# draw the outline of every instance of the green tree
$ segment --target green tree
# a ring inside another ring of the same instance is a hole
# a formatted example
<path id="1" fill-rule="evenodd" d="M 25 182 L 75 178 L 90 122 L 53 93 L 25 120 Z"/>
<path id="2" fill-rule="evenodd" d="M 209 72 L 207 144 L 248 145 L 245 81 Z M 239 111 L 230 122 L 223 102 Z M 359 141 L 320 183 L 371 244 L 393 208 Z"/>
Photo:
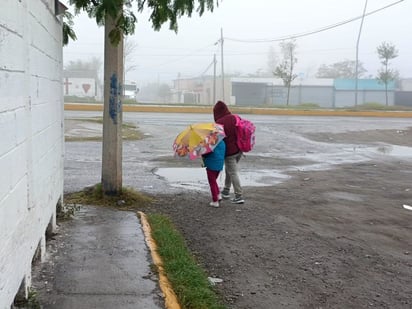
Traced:
<path id="1" fill-rule="evenodd" d="M 102 169 L 102 189 L 104 194 L 111 195 L 119 195 L 122 190 L 122 143 L 121 139 L 122 113 L 121 103 L 124 66 L 123 40 L 124 36 L 134 33 L 137 18 L 133 9 L 133 4 L 137 4 L 137 13 L 141 13 L 144 9 L 149 11 L 150 15 L 149 19 L 154 29 L 159 31 L 163 24 L 169 22 L 169 29 L 177 32 L 178 28 L 177 19 L 186 15 L 190 17 L 195 7 L 195 0 L 69 0 L 70 5 L 74 5 L 75 13 L 86 12 L 90 18 L 94 18 L 97 24 L 105 28 L 104 93 L 103 134 Z M 66 13 L 63 28 L 63 43 L 67 43 L 69 38 L 75 39 L 72 16 Z M 218 0 L 197 0 L 197 11 L 200 16 L 207 10 L 213 11 L 215 4 L 218 5 Z"/>
<path id="2" fill-rule="evenodd" d="M 76 35 L 73 29 L 74 24 L 73 19 L 73 15 L 68 11 L 66 11 L 63 16 L 63 24 L 62 28 L 63 32 L 63 45 L 67 45 L 68 44 L 70 39 L 75 40 L 77 39 Z"/>
<path id="3" fill-rule="evenodd" d="M 87 13 L 90 18 L 95 18 L 97 24 L 101 26 L 105 25 L 105 18 L 109 16 L 114 19 L 114 26 L 109 35 L 111 43 L 115 44 L 119 43 L 123 35 L 133 34 L 134 32 L 137 19 L 132 7 L 135 2 L 137 5 L 137 12 L 140 13 L 146 8 L 150 11 L 150 15 L 149 19 L 152 23 L 154 30 L 158 31 L 164 23 L 169 22 L 169 29 L 178 32 L 178 18 L 186 15 L 190 18 L 195 8 L 195 0 L 69 0 L 70 5 L 74 5 L 75 13 L 78 14 L 83 11 Z M 69 38 L 75 40 L 76 36 L 73 30 L 73 17 L 70 13 L 66 13 L 63 30 L 64 36 L 64 42 L 68 43 Z M 197 0 L 198 5 L 196 10 L 200 17 L 207 10 L 213 11 L 216 1 L 216 7 L 220 0 Z"/>
<path id="4" fill-rule="evenodd" d="M 295 41 L 294 40 L 287 42 L 281 42 L 280 45 L 281 51 L 283 55 L 283 59 L 276 67 L 274 73 L 273 71 L 274 76 L 280 78 L 283 82 L 285 87 L 287 87 L 287 100 L 286 105 L 289 105 L 290 91 L 291 86 L 292 82 L 298 75 L 294 73 L 294 67 L 297 62 L 297 58 L 295 57 L 297 45 Z"/>
<path id="5" fill-rule="evenodd" d="M 379 82 L 385 85 L 385 90 L 386 106 L 388 106 L 388 83 L 397 79 L 399 75 L 397 71 L 389 68 L 389 61 L 397 57 L 398 57 L 398 51 L 394 45 L 390 43 L 384 42 L 377 47 L 377 53 L 383 67 L 378 72 L 377 78 Z"/>
<path id="6" fill-rule="evenodd" d="M 321 78 L 341 78 L 356 79 L 356 61 L 350 60 L 346 60 L 327 65 L 324 64 L 319 67 L 316 77 Z M 363 67 L 363 65 L 360 61 L 358 64 L 358 78 L 368 71 Z"/>
<path id="7" fill-rule="evenodd" d="M 164 102 L 166 102 L 166 99 L 170 96 L 171 92 L 169 85 L 163 83 L 159 85 L 158 86 L 158 96 L 163 99 Z"/>

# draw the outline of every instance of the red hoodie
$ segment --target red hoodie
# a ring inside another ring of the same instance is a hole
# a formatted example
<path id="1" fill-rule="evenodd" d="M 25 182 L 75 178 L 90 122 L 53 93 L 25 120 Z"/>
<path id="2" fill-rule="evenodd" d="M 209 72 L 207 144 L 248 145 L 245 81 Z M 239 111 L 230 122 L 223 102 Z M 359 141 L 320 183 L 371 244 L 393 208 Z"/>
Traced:
<path id="1" fill-rule="evenodd" d="M 226 136 L 224 140 L 226 144 L 226 152 L 225 156 L 230 156 L 238 153 L 239 149 L 237 145 L 236 120 L 233 114 L 231 114 L 226 104 L 222 101 L 218 101 L 215 105 L 213 110 L 215 122 L 223 125 Z"/>

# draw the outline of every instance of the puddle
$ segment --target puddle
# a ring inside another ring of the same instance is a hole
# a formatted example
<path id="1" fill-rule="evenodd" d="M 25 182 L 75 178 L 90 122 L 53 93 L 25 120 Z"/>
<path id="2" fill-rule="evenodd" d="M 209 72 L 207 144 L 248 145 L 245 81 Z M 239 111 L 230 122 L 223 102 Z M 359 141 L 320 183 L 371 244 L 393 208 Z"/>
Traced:
<path id="1" fill-rule="evenodd" d="M 412 157 L 412 149 L 411 147 L 392 145 L 388 145 L 390 146 L 382 146 L 377 148 L 377 151 L 382 154 L 399 157 Z"/>
<path id="2" fill-rule="evenodd" d="M 354 146 L 353 148 L 345 148 L 344 150 L 345 152 L 360 155 L 368 157 L 375 155 L 382 155 L 390 157 L 405 158 L 412 158 L 412 147 L 393 145 L 382 145 L 377 147 Z"/>
<path id="3" fill-rule="evenodd" d="M 171 186 L 189 189 L 200 190 L 209 190 L 209 188 L 206 176 L 206 172 L 204 168 L 160 168 L 154 171 L 155 175 L 165 178 Z M 258 187 L 276 185 L 289 178 L 289 176 L 273 170 L 261 170 L 257 171 L 245 170 L 241 169 L 240 176 L 242 186 L 247 186 Z M 223 171 L 218 178 L 218 183 L 221 188 L 223 186 L 225 174 Z"/>
<path id="4" fill-rule="evenodd" d="M 306 153 L 302 158 L 319 163 L 308 164 L 288 169 L 291 170 L 300 170 L 304 171 L 323 170 L 329 169 L 336 165 L 357 163 L 367 161 L 373 158 L 377 156 L 375 155 L 408 159 L 412 159 L 412 147 L 392 145 L 381 145 L 383 146 L 376 147 L 354 146 L 341 148 L 340 152 L 324 153 Z M 303 156 L 298 156 L 290 156 L 290 158 L 297 160 Z"/>
<path id="5" fill-rule="evenodd" d="M 410 147 L 391 145 L 382 145 L 378 147 L 353 146 L 343 147 L 334 152 L 318 152 L 314 153 L 308 152 L 303 155 L 298 156 L 294 155 L 287 157 L 290 159 L 303 159 L 314 162 L 298 166 L 289 166 L 284 168 L 282 172 L 295 171 L 312 171 L 327 170 L 332 168 L 337 165 L 363 162 L 368 161 L 376 155 L 401 158 L 412 158 L 412 148 Z M 163 178 L 167 181 L 170 186 L 180 188 L 205 191 L 209 190 L 205 169 L 199 167 L 193 168 L 183 167 L 185 168 L 175 167 L 171 168 L 160 168 L 154 171 L 154 174 Z M 259 187 L 276 185 L 286 180 L 291 177 L 278 170 L 273 170 L 263 169 L 261 170 L 242 168 L 240 174 L 242 186 Z M 361 201 L 363 197 L 355 196 L 350 196 L 343 192 L 335 192 L 329 197 L 353 201 Z M 222 172 L 218 179 L 219 186 L 222 187 L 224 183 L 224 172 Z M 273 157 L 273 154 L 265 153 L 259 153 L 259 157 Z"/>
<path id="6" fill-rule="evenodd" d="M 302 158 L 315 162 L 319 163 L 312 163 L 303 165 L 295 166 L 290 167 L 286 168 L 286 171 L 319 171 L 329 170 L 333 168 L 337 165 L 350 164 L 362 162 L 369 161 L 368 157 L 364 155 L 347 153 L 343 152 L 341 154 L 337 155 L 333 153 L 331 154 L 312 154 L 306 155 Z M 296 160 L 303 157 L 295 156 L 289 157 Z"/>
<path id="7" fill-rule="evenodd" d="M 363 197 L 361 195 L 355 194 L 350 193 L 341 191 L 334 191 L 336 192 L 331 192 L 325 193 L 326 196 L 338 199 L 340 199 L 357 202 L 361 202 L 363 201 Z"/>

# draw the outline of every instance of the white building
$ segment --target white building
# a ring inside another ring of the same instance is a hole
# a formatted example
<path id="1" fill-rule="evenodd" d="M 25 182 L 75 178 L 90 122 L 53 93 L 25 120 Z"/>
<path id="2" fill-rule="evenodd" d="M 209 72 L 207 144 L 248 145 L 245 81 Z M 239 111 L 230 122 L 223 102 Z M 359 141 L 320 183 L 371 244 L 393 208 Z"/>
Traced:
<path id="1" fill-rule="evenodd" d="M 85 70 L 81 71 L 63 71 L 63 83 L 62 87 L 64 96 L 73 96 L 83 98 L 92 98 L 96 99 L 101 97 L 101 90 L 98 84 L 97 72 L 90 70 Z"/>
<path id="2" fill-rule="evenodd" d="M 1 0 L 0 19 L 0 195 L 0 309 L 9 308 L 18 292 L 26 296 L 31 282 L 31 267 L 34 256 L 44 257 L 46 238 L 46 232 L 54 230 L 55 224 L 56 206 L 63 193 L 63 150 L 64 144 L 63 125 L 62 62 L 62 24 L 58 15 L 63 7 L 57 0 Z"/>

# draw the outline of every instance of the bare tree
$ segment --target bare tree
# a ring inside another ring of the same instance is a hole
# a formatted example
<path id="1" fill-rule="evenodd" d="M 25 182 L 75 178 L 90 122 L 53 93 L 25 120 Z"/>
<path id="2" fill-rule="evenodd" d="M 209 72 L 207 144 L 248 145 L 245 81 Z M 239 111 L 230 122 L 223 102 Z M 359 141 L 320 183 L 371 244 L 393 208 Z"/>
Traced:
<path id="1" fill-rule="evenodd" d="M 385 85 L 385 92 L 386 106 L 388 106 L 388 82 L 398 79 L 399 73 L 395 70 L 389 68 L 389 61 L 397 57 L 398 57 L 398 51 L 394 45 L 390 43 L 384 42 L 377 47 L 377 51 L 379 59 L 380 59 L 383 66 L 378 72 L 377 79 Z"/>
<path id="2" fill-rule="evenodd" d="M 270 73 L 275 71 L 278 63 L 278 56 L 273 46 L 270 46 L 269 49 L 268 53 L 267 64 L 268 72 Z"/>
<path id="3" fill-rule="evenodd" d="M 75 61 L 69 61 L 69 63 L 65 65 L 65 69 L 67 70 L 74 71 L 95 71 L 96 73 L 100 71 L 102 67 L 103 64 L 101 59 L 97 57 L 92 57 L 92 58 L 86 61 L 79 59 Z"/>
<path id="4" fill-rule="evenodd" d="M 285 87 L 287 87 L 287 100 L 286 105 L 289 105 L 290 91 L 291 84 L 293 80 L 297 77 L 297 74 L 294 74 L 294 67 L 297 62 L 297 58 L 295 56 L 297 44 L 294 40 L 287 42 L 281 42 L 280 47 L 283 55 L 283 59 L 280 64 L 277 65 L 273 73 L 275 77 L 281 78 L 283 82 Z"/>
<path id="5" fill-rule="evenodd" d="M 2 47 L 4 40 L 5 42 L 6 34 L 1 28 L 0 31 L 0 47 L 1 49 L 1 45 Z"/>
<path id="6" fill-rule="evenodd" d="M 134 54 L 138 46 L 138 44 L 134 41 L 129 38 L 125 37 L 124 50 L 124 68 L 125 74 L 135 71 L 137 68 L 137 66 L 134 61 Z"/>

